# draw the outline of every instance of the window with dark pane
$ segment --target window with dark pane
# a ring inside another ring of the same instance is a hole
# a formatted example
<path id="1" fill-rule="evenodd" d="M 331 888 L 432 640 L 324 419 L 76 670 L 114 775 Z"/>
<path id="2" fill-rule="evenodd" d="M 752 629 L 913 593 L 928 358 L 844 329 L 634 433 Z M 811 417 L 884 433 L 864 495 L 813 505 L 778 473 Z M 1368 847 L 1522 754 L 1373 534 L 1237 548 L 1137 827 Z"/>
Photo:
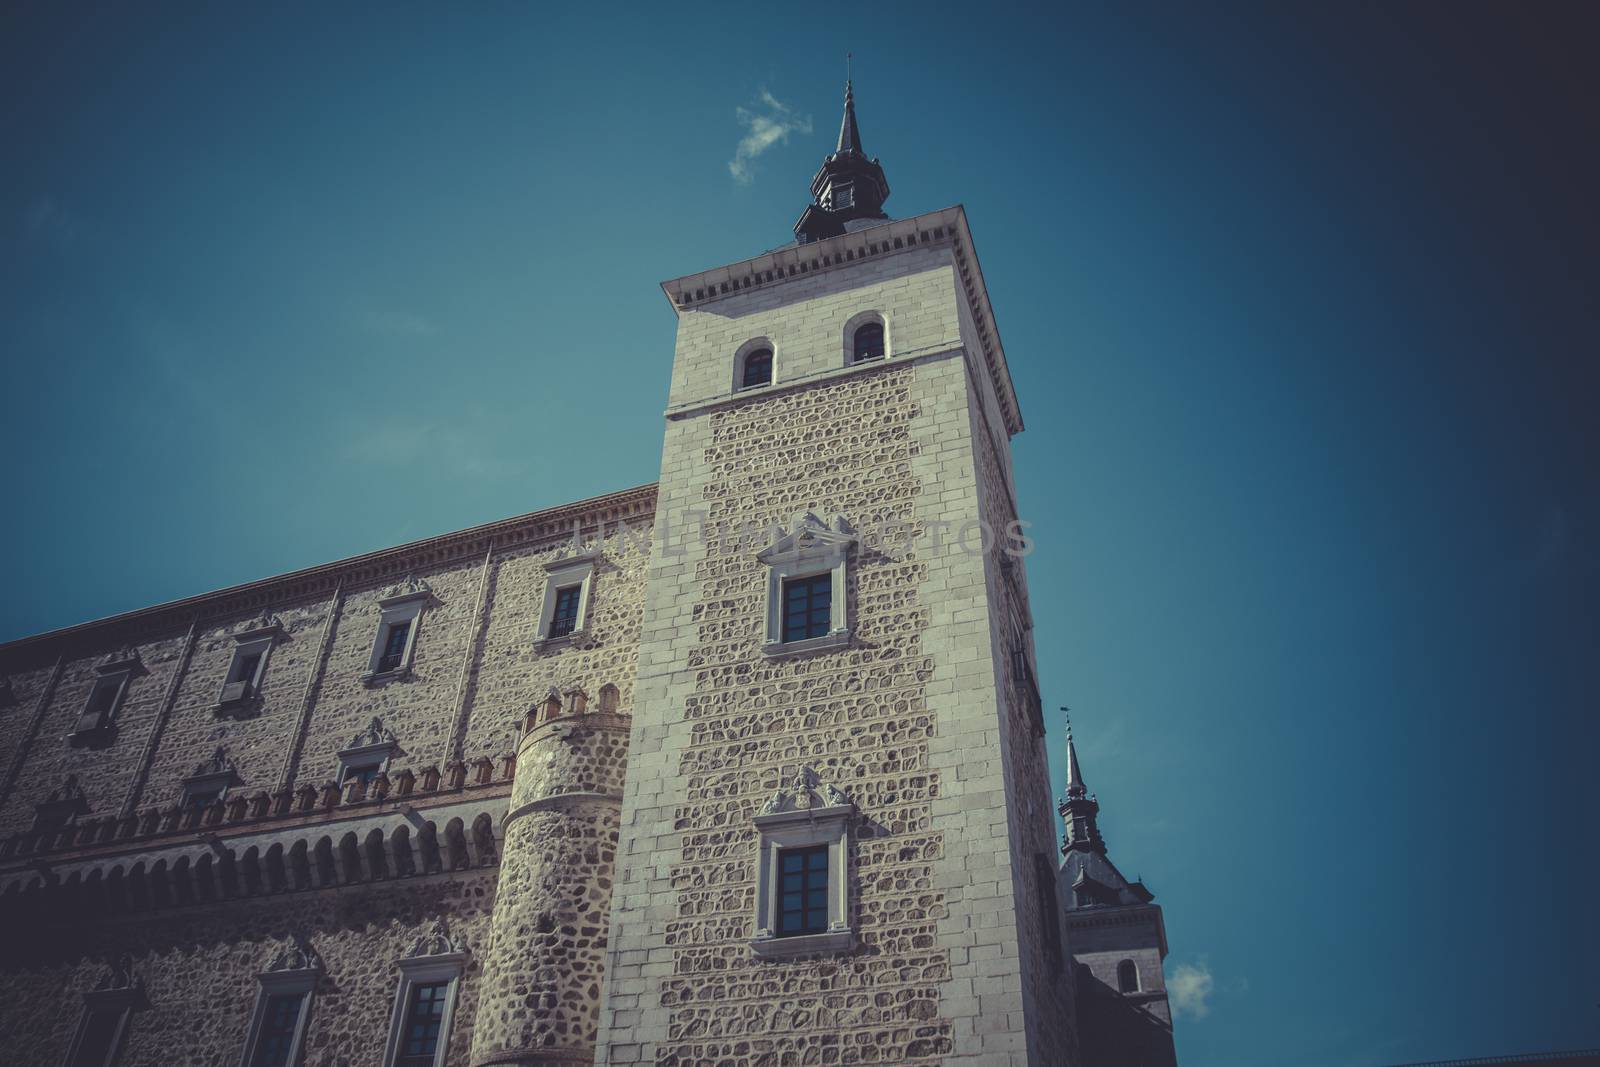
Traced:
<path id="1" fill-rule="evenodd" d="M 411 986 L 395 1067 L 433 1067 L 441 1038 L 441 1029 L 450 982 L 438 982 L 427 984 L 415 984 Z"/>
<path id="2" fill-rule="evenodd" d="M 378 664 L 378 672 L 397 671 L 403 665 L 407 641 L 412 623 L 409 619 L 391 624 L 385 636 L 384 649 Z"/>
<path id="3" fill-rule="evenodd" d="M 829 633 L 831 628 L 832 573 L 826 572 L 814 576 L 786 579 L 783 585 L 783 610 L 782 641 L 788 642 L 823 636 Z"/>
<path id="4" fill-rule="evenodd" d="M 235 658 L 233 668 L 228 679 L 229 683 L 244 682 L 253 682 L 262 659 L 262 653 L 258 651 L 239 655 Z"/>
<path id="5" fill-rule="evenodd" d="M 265 1007 L 252 1067 L 288 1067 L 304 998 L 303 993 L 274 995 L 269 997 Z"/>
<path id="6" fill-rule="evenodd" d="M 102 1007 L 90 1009 L 76 1052 L 72 1059 L 70 1067 L 105 1067 L 112 1062 L 118 1035 L 125 1009 Z"/>
<path id="7" fill-rule="evenodd" d="M 805 848 L 779 850 L 780 880 L 780 895 L 775 935 L 782 937 L 826 932 L 828 925 L 828 847 L 824 845 Z"/>
<path id="8" fill-rule="evenodd" d="M 1117 972 L 1119 992 L 1124 993 L 1132 993 L 1139 991 L 1139 979 L 1136 965 L 1131 959 L 1125 959 L 1119 963 Z"/>
<path id="9" fill-rule="evenodd" d="M 191 790 L 187 792 L 184 798 L 186 805 L 193 808 L 204 809 L 222 796 L 222 789 L 197 790 Z"/>
<path id="10" fill-rule="evenodd" d="M 346 768 L 341 785 L 353 781 L 358 780 L 369 787 L 382 769 L 382 761 L 350 766 Z"/>
<path id="11" fill-rule="evenodd" d="M 556 590 L 555 606 L 550 627 L 550 634 L 552 638 L 567 636 L 575 631 L 578 619 L 581 585 L 574 585 Z"/>
<path id="12" fill-rule="evenodd" d="M 113 711 L 124 680 L 119 677 L 99 679 L 90 695 L 77 727 L 80 731 L 97 729 L 105 725 Z"/>
<path id="13" fill-rule="evenodd" d="M 741 388 L 748 388 L 767 385 L 772 381 L 772 366 L 773 352 L 768 349 L 758 349 L 749 353 L 744 359 Z"/>
<path id="14" fill-rule="evenodd" d="M 862 325 L 855 331 L 853 345 L 853 362 L 861 362 L 881 358 L 885 355 L 884 328 L 882 324 L 874 322 Z"/>

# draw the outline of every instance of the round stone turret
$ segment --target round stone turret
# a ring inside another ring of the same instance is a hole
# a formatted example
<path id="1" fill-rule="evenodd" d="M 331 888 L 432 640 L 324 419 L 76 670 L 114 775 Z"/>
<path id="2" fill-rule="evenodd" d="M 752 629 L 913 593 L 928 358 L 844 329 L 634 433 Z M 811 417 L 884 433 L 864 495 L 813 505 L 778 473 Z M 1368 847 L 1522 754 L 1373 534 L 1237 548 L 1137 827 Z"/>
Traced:
<path id="1" fill-rule="evenodd" d="M 551 1067 L 593 1063 L 623 780 L 626 770 L 629 718 L 616 709 L 615 689 L 607 686 L 596 709 L 582 690 L 552 691 L 529 715 L 517 752 L 516 773 L 505 828 L 492 931 L 473 1034 L 470 1067 Z"/>

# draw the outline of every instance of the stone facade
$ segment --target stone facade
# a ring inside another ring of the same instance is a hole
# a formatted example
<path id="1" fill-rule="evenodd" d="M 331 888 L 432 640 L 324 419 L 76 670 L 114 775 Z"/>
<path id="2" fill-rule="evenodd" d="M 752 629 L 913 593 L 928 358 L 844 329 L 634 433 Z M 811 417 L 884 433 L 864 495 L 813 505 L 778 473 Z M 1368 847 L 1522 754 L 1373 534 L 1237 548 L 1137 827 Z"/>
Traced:
<path id="1" fill-rule="evenodd" d="M 1022 425 L 963 210 L 954 208 L 910 219 L 847 225 L 841 234 L 663 284 L 679 319 L 659 483 L 0 647 L 0 925 L 14 951 L 0 967 L 0 1040 L 30 1063 L 94 1062 L 107 1035 L 121 1065 L 252 1063 L 286 997 L 298 997 L 291 1061 L 316 1067 L 392 1065 L 411 1020 L 408 981 L 449 983 L 435 1066 L 863 1064 L 1078 1065 L 1081 996 L 1065 935 L 1028 602 L 1009 441 Z M 825 848 L 827 928 L 774 930 L 788 895 L 773 863 Z M 776 640 L 786 581 L 812 560 L 839 595 L 826 634 Z M 773 352 L 770 382 L 736 389 L 737 359 L 761 346 Z M 882 327 L 886 354 L 856 363 L 850 338 L 864 322 Z M 552 630 L 554 598 L 581 575 L 578 617 Z"/>

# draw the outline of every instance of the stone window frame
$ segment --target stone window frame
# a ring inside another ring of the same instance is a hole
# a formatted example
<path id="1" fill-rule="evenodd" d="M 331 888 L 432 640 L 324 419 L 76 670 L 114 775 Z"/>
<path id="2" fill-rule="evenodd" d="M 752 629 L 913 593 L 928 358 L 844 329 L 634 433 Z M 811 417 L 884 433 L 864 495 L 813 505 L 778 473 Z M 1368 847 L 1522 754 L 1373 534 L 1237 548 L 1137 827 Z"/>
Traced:
<path id="1" fill-rule="evenodd" d="M 258 623 L 233 634 L 235 644 L 215 708 L 219 712 L 248 706 L 259 698 L 260 686 L 272 651 L 284 631 L 276 618 L 262 620 Z M 260 657 L 249 679 L 235 677 L 239 667 L 247 657 L 258 652 Z"/>
<path id="2" fill-rule="evenodd" d="M 378 773 L 385 773 L 394 757 L 402 751 L 395 736 L 383 724 L 380 718 L 374 717 L 368 727 L 354 737 L 349 745 L 336 753 L 339 764 L 336 782 L 342 789 L 351 772 L 375 766 Z"/>
<path id="3" fill-rule="evenodd" d="M 88 814 L 90 810 L 85 796 L 76 776 L 69 773 L 61 787 L 51 792 L 44 801 L 35 804 L 31 833 L 52 832 L 63 828 L 75 822 L 78 816 Z"/>
<path id="4" fill-rule="evenodd" d="M 850 548 L 857 541 L 844 519 L 838 515 L 826 523 L 811 511 L 795 518 L 789 530 L 756 556 L 766 567 L 766 617 L 761 650 L 768 658 L 809 653 L 847 647 L 851 638 L 847 598 Z M 821 636 L 787 642 L 783 640 L 784 585 L 788 580 L 813 577 L 824 573 L 832 575 L 829 631 Z"/>
<path id="5" fill-rule="evenodd" d="M 211 797 L 210 803 L 225 799 L 229 788 L 242 783 L 236 767 L 222 746 L 218 746 L 212 757 L 196 766 L 193 772 L 181 781 L 180 804 L 186 808 L 192 806 L 202 797 Z"/>
<path id="6" fill-rule="evenodd" d="M 600 554 L 597 549 L 544 562 L 546 578 L 534 643 L 536 649 L 557 646 L 589 636 L 592 619 L 593 590 L 595 573 Z M 558 591 L 575 585 L 580 587 L 577 620 L 571 632 L 554 637 L 550 636 L 555 610 Z"/>
<path id="7" fill-rule="evenodd" d="M 778 382 L 778 363 L 779 355 L 778 346 L 768 336 L 759 336 L 747 340 L 736 350 L 733 363 L 732 391 L 736 393 L 751 393 L 770 388 Z M 743 386 L 744 363 L 750 354 L 760 350 L 768 350 L 772 355 L 768 382 L 763 385 Z"/>
<path id="8" fill-rule="evenodd" d="M 136 654 L 128 652 L 119 654 L 95 667 L 96 679 L 78 715 L 74 729 L 67 735 L 69 743 L 79 745 L 106 735 L 114 724 L 126 699 L 131 680 L 140 669 L 141 664 Z M 96 713 L 96 722 L 90 723 L 89 719 L 97 694 L 109 685 L 117 687 L 110 703 L 103 712 Z"/>
<path id="9" fill-rule="evenodd" d="M 301 1001 L 289 1054 L 285 1062 L 291 1065 L 299 1064 L 303 1054 L 314 997 L 321 973 L 320 961 L 313 951 L 292 945 L 276 957 L 268 969 L 257 974 L 259 987 L 239 1067 L 251 1067 L 257 1055 L 268 1005 L 273 997 L 300 994 Z"/>
<path id="10" fill-rule="evenodd" d="M 888 316 L 883 311 L 876 309 L 869 309 L 857 313 L 848 319 L 843 327 L 841 349 L 843 358 L 842 362 L 845 367 L 876 365 L 890 360 L 894 353 L 891 328 Z M 881 357 L 857 362 L 854 357 L 854 342 L 856 331 L 861 327 L 870 323 L 876 323 L 882 327 L 884 352 Z"/>
<path id="11" fill-rule="evenodd" d="M 400 972 L 385 1050 L 381 1063 L 386 1067 L 392 1067 L 399 1055 L 412 990 L 415 986 L 447 981 L 448 985 L 434 1060 L 435 1067 L 444 1067 L 449 1046 L 449 1039 L 462 978 L 469 956 L 465 946 L 458 947 L 440 921 L 436 921 L 433 930 L 414 945 L 411 954 L 397 962 Z"/>
<path id="12" fill-rule="evenodd" d="M 850 923 L 852 829 L 856 808 L 850 799 L 830 785 L 813 786 L 816 777 L 805 767 L 796 775 L 794 791 L 779 790 L 752 819 L 759 835 L 754 920 L 755 935 L 749 943 L 754 956 L 770 957 L 848 952 L 856 946 L 855 932 Z M 820 933 L 776 936 L 781 895 L 781 852 L 790 849 L 817 847 L 828 847 L 828 929 Z"/>
<path id="13" fill-rule="evenodd" d="M 104 1059 L 98 1067 L 112 1067 L 117 1061 L 135 1010 L 147 1006 L 141 982 L 131 976 L 125 959 L 118 962 L 98 987 L 83 994 L 83 1005 L 65 1060 L 66 1064 L 76 1064 L 91 1021 L 96 1015 L 116 1013 L 117 1017 L 115 1028 Z"/>
<path id="14" fill-rule="evenodd" d="M 380 616 L 367 670 L 362 676 L 363 683 L 370 687 L 411 677 L 423 610 L 431 599 L 431 591 L 425 583 L 408 582 L 387 592 L 377 600 Z M 409 623 L 406 640 L 399 664 L 395 668 L 379 670 L 391 629 L 401 623 Z"/>

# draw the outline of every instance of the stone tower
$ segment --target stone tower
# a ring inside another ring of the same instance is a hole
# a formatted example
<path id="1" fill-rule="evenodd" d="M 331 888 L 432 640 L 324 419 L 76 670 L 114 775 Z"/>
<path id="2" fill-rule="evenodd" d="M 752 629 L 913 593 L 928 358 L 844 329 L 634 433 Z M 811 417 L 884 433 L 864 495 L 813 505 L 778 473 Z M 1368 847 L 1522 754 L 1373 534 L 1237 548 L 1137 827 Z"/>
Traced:
<path id="1" fill-rule="evenodd" d="M 471 1066 L 557 1067 L 592 1063 L 622 785 L 627 769 L 628 719 L 619 713 L 616 688 L 605 686 L 594 709 L 583 689 L 553 690 L 526 717 L 516 755 L 517 771 L 507 812 L 491 938 L 472 1041 Z"/>
<path id="2" fill-rule="evenodd" d="M 1023 425 L 963 208 L 954 207 L 894 222 L 882 210 L 889 191 L 880 163 L 865 154 L 849 88 L 838 147 L 823 162 L 792 246 L 663 283 L 678 323 L 620 834 L 596 1062 L 617 1064 L 894 1062 L 904 1064 L 1076 1064 L 1071 969 L 1064 965 L 1048 785 L 1009 441 Z"/>
<path id="3" fill-rule="evenodd" d="M 1171 1011 L 1165 987 L 1163 962 L 1168 952 L 1162 911 L 1141 881 L 1128 881 L 1110 860 L 1096 821 L 1100 807 L 1083 780 L 1069 722 L 1067 726 L 1067 787 L 1058 809 L 1065 824 L 1064 857 L 1060 877 L 1067 908 L 1068 937 L 1077 971 L 1079 1039 L 1085 1063 L 1100 1067 L 1176 1067 Z"/>

